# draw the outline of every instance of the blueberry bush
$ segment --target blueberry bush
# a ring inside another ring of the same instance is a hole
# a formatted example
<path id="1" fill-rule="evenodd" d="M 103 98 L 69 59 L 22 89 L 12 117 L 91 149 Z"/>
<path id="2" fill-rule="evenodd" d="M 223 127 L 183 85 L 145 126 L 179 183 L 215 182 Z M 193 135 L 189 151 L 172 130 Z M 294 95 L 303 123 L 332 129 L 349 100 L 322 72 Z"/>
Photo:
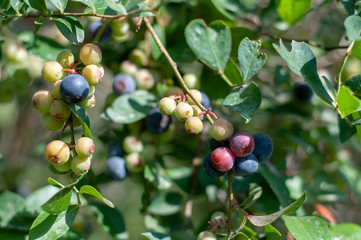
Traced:
<path id="1" fill-rule="evenodd" d="M 361 133 L 361 35 L 360 1 L 261 0 L 257 1 L 231 0 L 1 0 L 0 8 L 0 239 L 76 240 L 80 239 L 223 240 L 270 240 L 361 239 L 361 193 L 359 164 Z"/>

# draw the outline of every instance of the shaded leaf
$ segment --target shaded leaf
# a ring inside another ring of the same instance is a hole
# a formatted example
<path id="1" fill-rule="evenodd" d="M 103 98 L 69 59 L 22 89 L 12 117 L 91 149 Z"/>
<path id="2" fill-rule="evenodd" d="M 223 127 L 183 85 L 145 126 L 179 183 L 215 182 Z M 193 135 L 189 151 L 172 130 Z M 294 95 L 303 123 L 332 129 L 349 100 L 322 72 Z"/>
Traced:
<path id="1" fill-rule="evenodd" d="M 78 44 L 84 41 L 84 30 L 80 22 L 74 17 L 64 17 L 62 18 L 58 18 L 54 19 L 55 23 L 57 27 L 64 37 L 74 44 Z"/>
<path id="2" fill-rule="evenodd" d="M 361 30 L 361 17 L 357 16 L 349 16 L 344 22 L 347 34 L 347 37 L 349 41 L 357 41 L 361 40 L 360 32 Z"/>
<path id="3" fill-rule="evenodd" d="M 355 4 L 357 0 L 343 0 L 339 1 L 344 5 L 344 7 L 349 15 L 351 15 L 355 14 Z"/>
<path id="4" fill-rule="evenodd" d="M 19 10 L 21 9 L 24 4 L 24 2 L 20 0 L 10 0 L 10 3 L 13 8 L 16 12 L 18 14 L 19 14 Z"/>
<path id="5" fill-rule="evenodd" d="M 144 11 L 145 12 L 142 12 L 130 15 L 132 17 L 148 17 L 155 16 L 152 12 L 148 12 Z M 137 5 L 129 10 L 129 11 L 133 11 L 141 9 L 146 9 L 144 10 L 150 9 L 148 5 L 142 2 L 142 3 L 137 4 Z"/>
<path id="6" fill-rule="evenodd" d="M 202 90 L 208 95 L 211 100 L 222 99 L 224 99 L 229 93 L 232 89 L 221 77 L 217 72 L 213 71 L 209 68 L 208 67 L 204 67 L 201 76 L 201 82 Z"/>
<path id="7" fill-rule="evenodd" d="M 47 9 L 46 5 L 45 0 L 24 0 L 25 3 L 29 6 L 41 12 L 47 13 Z"/>
<path id="8" fill-rule="evenodd" d="M 244 38 L 239 45 L 238 52 L 238 59 L 240 63 L 243 79 L 246 81 L 252 77 L 262 68 L 265 63 L 267 58 L 266 54 L 262 53 L 259 51 L 261 47 L 261 41 L 252 41 L 247 38 Z"/>
<path id="9" fill-rule="evenodd" d="M 330 232 L 326 223 L 320 217 L 316 216 L 305 216 L 301 217 L 291 216 L 283 216 L 283 219 L 287 228 L 295 239 L 310 240 L 321 239 L 326 240 L 330 240 L 331 238 Z"/>
<path id="10" fill-rule="evenodd" d="M 59 191 L 59 188 L 52 186 L 48 185 L 46 186 L 38 189 L 33 192 L 26 198 L 24 211 L 29 215 L 31 216 L 35 216 L 39 215 L 42 211 L 41 206 L 42 205 L 55 194 Z"/>
<path id="11" fill-rule="evenodd" d="M 340 166 L 339 171 L 339 172 L 342 177 L 348 186 L 358 199 L 361 201 L 361 180 L 360 182 L 361 177 L 360 170 L 354 165 L 350 163 L 344 163 Z"/>
<path id="12" fill-rule="evenodd" d="M 272 223 L 273 222 L 283 215 L 291 214 L 297 211 L 302 205 L 306 198 L 306 193 L 304 192 L 301 197 L 291 204 L 285 208 L 281 209 L 281 210 L 271 214 L 262 216 L 255 216 L 247 214 L 246 215 L 248 219 L 253 225 L 258 226 L 265 226 Z"/>
<path id="13" fill-rule="evenodd" d="M 361 226 L 353 223 L 340 223 L 342 224 L 332 225 L 330 226 L 330 230 L 332 238 L 333 239 L 351 239 L 349 240 L 356 239 L 361 239 Z"/>
<path id="14" fill-rule="evenodd" d="M 24 207 L 25 201 L 22 197 L 15 193 L 9 191 L 5 191 L 0 193 L 0 203 L 1 201 L 0 208 L 0 227 L 3 228 L 10 224 L 13 219 L 16 215 L 16 214 L 21 212 L 22 211 Z"/>
<path id="15" fill-rule="evenodd" d="M 153 37 L 151 37 L 150 40 L 150 47 L 152 55 L 155 60 L 159 59 L 159 58 L 162 54 L 162 52 L 160 50 Z M 166 42 L 165 35 L 161 28 L 160 28 L 158 24 L 153 24 L 153 28 L 156 33 L 158 36 L 163 45 L 166 47 Z"/>
<path id="16" fill-rule="evenodd" d="M 62 188 L 60 191 L 50 198 L 47 202 L 42 205 L 42 209 L 48 213 L 53 214 L 59 214 L 64 211 L 68 208 L 70 203 L 72 190 L 72 187 L 65 187 L 67 188 Z"/>
<path id="17" fill-rule="evenodd" d="M 155 162 L 146 165 L 144 171 L 144 178 L 153 184 L 156 188 L 161 189 L 167 189 L 171 187 L 172 183 L 171 179 L 170 178 L 166 172 L 160 165 L 159 163 Z"/>
<path id="18" fill-rule="evenodd" d="M 230 58 L 229 58 L 226 65 L 224 72 L 225 75 L 230 81 L 233 85 L 239 85 L 243 83 L 243 79 L 240 70 L 234 61 Z"/>
<path id="19" fill-rule="evenodd" d="M 73 114 L 74 114 L 78 117 L 79 121 L 82 126 L 86 137 L 93 139 L 90 129 L 90 123 L 89 118 L 85 110 L 81 105 L 77 104 L 67 104 L 71 110 Z"/>
<path id="20" fill-rule="evenodd" d="M 305 15 L 307 13 L 311 6 L 312 1 L 310 0 L 278 0 L 276 1 L 277 11 L 281 19 L 286 22 L 290 25 L 292 25 Z"/>
<path id="21" fill-rule="evenodd" d="M 266 225 L 265 228 L 266 240 L 282 240 L 282 236 L 280 232 L 275 228 L 271 225 Z"/>
<path id="22" fill-rule="evenodd" d="M 347 88 L 343 86 L 341 86 L 337 96 L 337 105 L 342 117 L 344 117 L 357 111 L 360 110 L 360 101 L 358 98 L 353 95 L 352 91 Z"/>
<path id="23" fill-rule="evenodd" d="M 349 79 L 342 83 L 346 86 L 350 89 L 358 96 L 361 97 L 361 75 L 357 75 Z"/>
<path id="24" fill-rule="evenodd" d="M 50 2 L 62 13 L 63 13 L 67 5 L 68 1 L 69 0 L 45 0 Z"/>
<path id="25" fill-rule="evenodd" d="M 347 120 L 343 119 L 339 116 L 338 115 L 338 120 L 339 134 L 341 143 L 343 143 L 347 141 L 350 138 L 356 133 L 356 128 L 354 126 L 350 126 L 346 121 Z"/>
<path id="26" fill-rule="evenodd" d="M 114 204 L 110 201 L 102 196 L 95 188 L 89 185 L 85 185 L 81 187 L 79 191 L 79 194 L 88 194 L 93 196 L 101 200 L 107 205 L 112 208 L 114 208 Z"/>
<path id="27" fill-rule="evenodd" d="M 181 208 L 182 197 L 181 194 L 174 192 L 165 192 L 160 194 L 154 199 L 152 201 L 148 208 L 149 212 L 156 215 L 163 216 L 171 215 L 179 211 Z"/>
<path id="28" fill-rule="evenodd" d="M 171 240 L 173 239 L 169 236 L 165 234 L 159 233 L 145 232 L 147 233 L 142 233 L 141 235 L 145 236 L 147 239 L 152 240 Z"/>
<path id="29" fill-rule="evenodd" d="M 44 19 L 43 17 L 39 17 L 34 23 L 35 29 L 35 33 L 34 31 L 35 35 L 39 30 L 43 24 L 44 20 Z"/>
<path id="30" fill-rule="evenodd" d="M 48 183 L 53 186 L 62 188 L 63 187 L 64 187 L 62 184 L 50 177 L 48 179 Z"/>
<path id="31" fill-rule="evenodd" d="M 259 199 L 261 197 L 262 193 L 262 188 L 259 186 L 255 184 L 251 187 L 248 197 L 239 205 L 242 209 L 246 209 L 253 205 L 255 201 Z"/>

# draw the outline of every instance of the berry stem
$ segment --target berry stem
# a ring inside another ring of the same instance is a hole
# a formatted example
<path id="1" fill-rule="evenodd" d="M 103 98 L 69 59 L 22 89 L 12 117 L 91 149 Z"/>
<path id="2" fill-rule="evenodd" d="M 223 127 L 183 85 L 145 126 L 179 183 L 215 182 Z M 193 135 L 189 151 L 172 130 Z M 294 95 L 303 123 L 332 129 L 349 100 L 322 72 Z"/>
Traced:
<path id="1" fill-rule="evenodd" d="M 148 29 L 148 30 L 153 37 L 160 50 L 164 55 L 174 72 L 184 92 L 186 92 L 193 100 L 196 104 L 202 111 L 207 110 L 203 105 L 199 102 L 195 98 L 190 92 L 190 91 L 186 85 L 179 71 L 178 70 L 177 65 L 173 60 L 164 46 L 157 35 L 148 19 L 149 18 L 144 17 L 143 21 L 144 21 Z M 206 116 L 208 121 L 213 125 L 213 121 L 209 115 L 207 114 Z"/>
<path id="2" fill-rule="evenodd" d="M 228 186 L 229 204 L 228 214 L 227 225 L 227 232 L 230 233 L 231 231 L 231 225 L 232 215 L 233 205 L 233 201 L 234 195 L 233 197 L 232 180 L 232 173 L 233 172 L 229 171 L 227 173 Z"/>

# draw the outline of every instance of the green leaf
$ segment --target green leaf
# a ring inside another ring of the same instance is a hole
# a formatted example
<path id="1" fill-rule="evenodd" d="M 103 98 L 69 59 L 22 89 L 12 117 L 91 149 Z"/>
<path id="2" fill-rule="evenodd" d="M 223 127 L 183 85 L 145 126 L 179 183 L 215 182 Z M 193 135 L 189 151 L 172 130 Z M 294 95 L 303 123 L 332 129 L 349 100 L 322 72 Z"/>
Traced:
<path id="1" fill-rule="evenodd" d="M 78 44 L 84 41 L 84 30 L 80 22 L 74 17 L 64 17 L 62 18 L 58 18 L 54 19 L 55 23 L 57 27 L 64 37 L 74 44 Z"/>
<path id="2" fill-rule="evenodd" d="M 343 0 L 339 1 L 344 5 L 344 7 L 349 15 L 351 15 L 355 14 L 355 5 L 356 1 L 359 1 L 357 0 Z"/>
<path id="3" fill-rule="evenodd" d="M 360 100 L 356 97 L 353 95 L 352 91 L 345 87 L 346 86 L 341 86 L 337 96 L 337 105 L 342 117 L 344 117 L 357 111 L 360 110 Z"/>
<path id="4" fill-rule="evenodd" d="M 226 65 L 224 72 L 225 75 L 230 81 L 233 85 L 238 85 L 243 84 L 243 80 L 242 75 L 239 68 L 238 67 L 234 61 L 230 58 L 229 58 Z"/>
<path id="5" fill-rule="evenodd" d="M 145 236 L 147 239 L 152 240 L 171 240 L 173 239 L 169 236 L 165 234 L 159 233 L 145 232 L 147 233 L 142 233 L 141 235 Z"/>
<path id="6" fill-rule="evenodd" d="M 58 215 L 52 215 L 46 212 L 44 212 L 37 217 L 33 223 L 29 235 L 29 240 L 33 240 L 37 239 L 42 240 L 55 240 L 59 238 L 65 234 L 70 228 L 78 212 L 79 206 L 75 205 L 71 205 L 67 210 Z"/>
<path id="7" fill-rule="evenodd" d="M 255 184 L 254 184 L 250 187 L 250 191 L 248 197 L 238 206 L 242 208 L 242 209 L 246 209 L 253 205 L 257 199 L 258 200 L 261 197 L 262 193 L 262 188 L 259 186 Z"/>
<path id="8" fill-rule="evenodd" d="M 359 97 L 361 97 L 361 75 L 357 75 L 349 79 L 342 83 L 346 86 L 350 89 Z"/>
<path id="9" fill-rule="evenodd" d="M 81 105 L 77 104 L 68 104 L 68 105 L 72 112 L 74 114 L 77 116 L 82 126 L 86 137 L 93 139 L 92 134 L 90 130 L 90 123 L 89 118 L 85 110 Z"/>
<path id="10" fill-rule="evenodd" d="M 5 191 L 0 193 L 0 227 L 3 228 L 9 225 L 11 225 L 12 220 L 15 218 L 16 214 L 22 212 L 25 202 L 23 198 L 17 194 L 14 193 L 9 191 Z"/>
<path id="11" fill-rule="evenodd" d="M 353 223 L 340 223 L 342 224 L 332 225 L 331 224 L 330 230 L 332 238 L 333 239 L 340 239 L 345 240 L 350 239 L 348 240 L 357 239 L 361 239 L 361 226 Z"/>
<path id="12" fill-rule="evenodd" d="M 43 24 L 44 20 L 44 17 L 39 17 L 34 23 L 35 29 L 35 33 L 34 31 L 35 35 L 39 30 Z"/>
<path id="13" fill-rule="evenodd" d="M 202 19 L 197 19 L 190 22 L 187 26 L 185 30 L 185 34 L 186 40 L 188 45 L 197 57 L 203 62 L 221 74 L 223 72 L 226 66 L 231 50 L 231 36 L 230 32 L 228 28 L 223 22 L 219 21 L 212 22 L 209 27 L 205 23 Z"/>
<path id="14" fill-rule="evenodd" d="M 295 212 L 301 207 L 304 202 L 306 198 L 306 193 L 304 192 L 301 197 L 291 204 L 285 208 L 281 209 L 281 210 L 271 214 L 262 216 L 255 216 L 247 214 L 246 215 L 248 219 L 253 225 L 258 226 L 265 226 L 272 223 L 273 222 L 283 215 L 291 214 Z"/>
<path id="15" fill-rule="evenodd" d="M 96 13 L 96 8 L 94 3 L 92 2 L 95 0 L 73 0 L 73 2 L 80 2 L 92 9 L 93 9 L 93 12 Z"/>
<path id="16" fill-rule="evenodd" d="M 160 193 L 155 199 L 154 198 L 148 208 L 149 213 L 161 216 L 165 216 L 174 214 L 180 210 L 181 208 L 182 197 L 181 194 L 174 192 L 162 192 L 164 193 Z"/>
<path id="17" fill-rule="evenodd" d="M 348 186 L 358 199 L 361 201 L 361 183 L 360 179 L 361 179 L 360 169 L 359 169 L 354 165 L 350 163 L 342 163 L 341 167 L 339 167 L 339 172 L 341 176 L 344 180 Z"/>
<path id="18" fill-rule="evenodd" d="M 99 204 L 95 203 L 90 206 L 91 211 L 94 213 L 98 222 L 106 232 L 108 232 L 114 239 L 121 240 L 125 240 L 129 238 L 128 234 L 126 231 L 125 224 L 123 218 L 121 214 L 118 210 L 114 208 L 110 208 L 102 204 Z"/>
<path id="19" fill-rule="evenodd" d="M 236 20 L 234 14 L 242 12 L 242 6 L 239 2 L 232 0 L 211 0 L 211 1 L 215 7 L 223 16 L 232 21 Z"/>
<path id="20" fill-rule="evenodd" d="M 320 79 L 317 73 L 317 66 L 316 59 L 314 55 L 305 42 L 299 43 L 292 40 L 292 49 L 289 53 L 283 43 L 280 39 L 280 46 L 273 44 L 273 45 L 276 50 L 287 63 L 291 71 L 298 75 L 302 77 L 316 94 L 323 100 L 327 103 L 334 106 L 337 104 L 331 92 L 328 88 L 326 83 Z"/>
<path id="21" fill-rule="evenodd" d="M 20 0 L 10 0 L 10 3 L 13 8 L 16 12 L 18 14 L 19 14 L 19 10 L 21 9 L 24 4 L 24 2 Z"/>
<path id="22" fill-rule="evenodd" d="M 63 188 L 46 202 L 46 203 L 42 205 L 42 209 L 48 213 L 51 214 L 56 215 L 61 213 L 66 210 L 69 206 L 71 198 L 72 188 L 73 187 L 65 187 L 67 188 Z"/>
<path id="23" fill-rule="evenodd" d="M 85 185 L 81 187 L 79 191 L 79 194 L 88 194 L 93 196 L 101 200 L 107 205 L 112 208 L 114 208 L 114 204 L 110 201 L 102 196 L 95 188 L 89 185 Z"/>
<path id="24" fill-rule="evenodd" d="M 147 91 L 135 91 L 137 92 L 122 95 L 116 98 L 113 103 L 112 106 L 107 108 L 102 116 L 106 119 L 117 123 L 128 124 L 133 123 L 140 120 L 144 118 L 148 115 L 149 111 L 157 106 L 156 101 L 156 97 L 154 94 Z"/>
<path id="25" fill-rule="evenodd" d="M 246 81 L 252 77 L 262 68 L 265 63 L 267 58 L 266 54 L 260 52 L 261 45 L 261 41 L 250 41 L 248 38 L 244 38 L 239 45 L 238 52 L 238 59 L 240 63 L 243 79 Z"/>
<path id="26" fill-rule="evenodd" d="M 141 12 L 139 13 L 138 13 L 130 15 L 130 17 L 147 17 L 156 16 L 151 12 Z M 148 5 L 142 2 L 142 3 L 137 4 L 136 6 L 129 10 L 130 11 L 132 11 L 140 9 L 150 9 Z"/>
<path id="27" fill-rule="evenodd" d="M 157 188 L 161 190 L 167 189 L 171 187 L 172 183 L 171 179 L 170 178 L 166 172 L 160 165 L 158 162 L 153 162 L 146 165 L 144 171 L 144 178 L 150 182 Z"/>
<path id="28" fill-rule="evenodd" d="M 317 239 L 330 240 L 331 238 L 330 232 L 327 225 L 320 217 L 314 216 L 305 216 L 301 217 L 291 216 L 283 216 L 283 219 L 287 228 L 295 239 L 304 240 L 313 240 Z"/>
<path id="29" fill-rule="evenodd" d="M 357 41 L 361 40 L 360 32 L 361 30 L 361 17 L 357 16 L 349 16 L 344 22 L 347 34 L 347 37 L 349 41 Z"/>
<path id="30" fill-rule="evenodd" d="M 310 0 L 277 0 L 276 3 L 277 7 L 277 11 L 281 19 L 290 25 L 292 25 L 300 19 L 307 13 L 311 6 L 312 1 Z"/>
<path id="31" fill-rule="evenodd" d="M 162 53 L 159 48 L 153 37 L 151 37 L 150 40 L 150 48 L 152 55 L 155 60 L 159 59 L 162 55 Z M 158 24 L 153 24 L 153 28 L 156 33 L 158 36 L 163 45 L 166 47 L 166 42 L 165 35 L 163 31 L 159 26 Z"/>
<path id="32" fill-rule="evenodd" d="M 122 3 L 118 2 L 117 2 L 114 0 L 108 0 L 107 3 L 109 7 L 113 10 L 117 12 L 117 14 L 126 14 L 127 12 L 125 8 Z"/>
<path id="33" fill-rule="evenodd" d="M 202 90 L 208 95 L 211 100 L 224 99 L 229 93 L 232 89 L 221 77 L 217 72 L 213 71 L 209 68 L 208 67 L 204 67 L 201 76 L 201 82 Z"/>
<path id="34" fill-rule="evenodd" d="M 45 0 L 24 0 L 25 3 L 31 7 L 41 12 L 47 13 L 47 9 L 46 5 Z"/>
<path id="35" fill-rule="evenodd" d="M 275 228 L 271 225 L 266 225 L 265 228 L 266 240 L 282 240 L 282 236 L 280 232 Z"/>
<path id="36" fill-rule="evenodd" d="M 48 179 L 48 183 L 53 186 L 63 188 L 64 186 L 62 184 L 50 177 Z"/>
<path id="37" fill-rule="evenodd" d="M 31 216 L 35 216 L 39 215 L 42 211 L 41 206 L 42 205 L 55 194 L 59 191 L 59 188 L 52 186 L 48 185 L 46 186 L 38 189 L 33 192 L 26 198 L 24 211 L 29 215 Z"/>
<path id="38" fill-rule="evenodd" d="M 350 138 L 356 133 L 356 127 L 352 126 L 351 126 L 347 123 L 345 119 L 343 119 L 339 116 L 338 115 L 338 120 L 339 134 L 341 143 L 343 143 L 347 141 Z"/>
<path id="39" fill-rule="evenodd" d="M 69 0 L 45 0 L 48 1 L 52 4 L 62 13 L 63 13 L 67 5 L 68 1 Z"/>
<path id="40" fill-rule="evenodd" d="M 261 93 L 257 85 L 253 82 L 236 88 L 230 92 L 223 102 L 223 106 L 232 110 L 240 113 L 242 117 L 246 119 L 246 122 L 249 122 L 259 107 L 262 101 Z"/>
<path id="41" fill-rule="evenodd" d="M 128 12 L 131 8 L 132 9 L 138 5 L 138 4 L 143 2 L 143 0 L 120 0 L 120 2 L 124 5 Z"/>
<path id="42" fill-rule="evenodd" d="M 361 59 L 361 41 L 353 41 L 349 47 L 347 51 L 348 54 L 355 57 L 359 59 Z"/>

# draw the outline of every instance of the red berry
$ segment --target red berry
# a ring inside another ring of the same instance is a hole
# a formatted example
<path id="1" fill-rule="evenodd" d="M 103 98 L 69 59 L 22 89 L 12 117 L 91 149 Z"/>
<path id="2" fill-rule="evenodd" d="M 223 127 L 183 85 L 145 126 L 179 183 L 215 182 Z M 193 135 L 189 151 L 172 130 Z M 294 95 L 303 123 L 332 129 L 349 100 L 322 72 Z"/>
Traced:
<path id="1" fill-rule="evenodd" d="M 212 166 L 217 170 L 222 172 L 226 172 L 232 169 L 233 166 L 235 162 L 235 157 L 231 150 L 229 148 L 223 147 L 219 147 L 212 152 L 211 158 L 212 162 Z"/>
<path id="2" fill-rule="evenodd" d="M 255 143 L 253 137 L 249 134 L 244 132 L 240 132 L 236 134 L 235 134 L 231 140 L 230 144 L 230 148 L 236 157 L 244 157 L 249 155 L 253 152 L 255 145 Z"/>

